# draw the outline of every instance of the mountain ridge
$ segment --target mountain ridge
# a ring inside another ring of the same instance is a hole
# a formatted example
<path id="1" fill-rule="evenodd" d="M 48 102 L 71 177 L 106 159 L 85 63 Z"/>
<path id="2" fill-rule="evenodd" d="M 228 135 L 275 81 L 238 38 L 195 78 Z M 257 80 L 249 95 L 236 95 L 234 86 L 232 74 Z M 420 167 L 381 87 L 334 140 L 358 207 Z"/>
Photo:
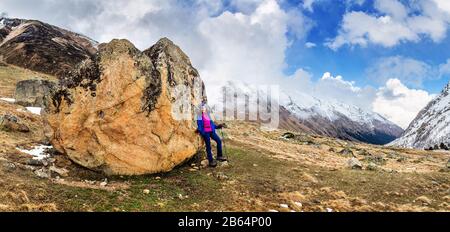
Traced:
<path id="1" fill-rule="evenodd" d="M 428 149 L 440 148 L 442 144 L 448 147 L 450 146 L 450 119 L 449 115 L 450 111 L 450 81 L 444 88 L 439 95 L 432 100 L 426 107 L 421 110 L 402 135 L 402 136 L 388 145 L 392 146 L 396 146 L 409 148 Z"/>
<path id="2" fill-rule="evenodd" d="M 86 36 L 36 20 L 9 18 L 0 17 L 0 57 L 3 62 L 46 74 L 55 75 L 61 75 L 65 72 L 73 68 L 80 62 L 91 57 L 96 53 L 98 42 L 91 39 Z"/>
<path id="3" fill-rule="evenodd" d="M 403 131 L 400 127 L 378 114 L 364 110 L 356 106 L 349 105 L 338 101 L 323 100 L 308 94 L 299 92 L 289 92 L 282 91 L 279 100 L 275 101 L 279 105 L 280 117 L 279 127 L 283 129 L 305 132 L 347 140 L 365 142 L 379 145 L 383 145 L 393 141 L 401 135 Z M 271 99 L 265 95 L 264 91 L 256 89 L 247 84 L 239 82 L 228 82 L 223 88 L 224 96 L 228 95 L 243 96 L 247 98 L 245 106 L 238 106 L 236 107 L 248 109 L 248 105 L 256 105 L 265 99 Z M 224 97 L 217 99 L 213 99 L 213 108 L 217 111 L 230 111 L 229 107 L 223 102 Z M 258 98 L 254 96 L 260 96 L 256 102 L 249 102 Z M 227 100 L 234 96 L 228 96 Z"/>

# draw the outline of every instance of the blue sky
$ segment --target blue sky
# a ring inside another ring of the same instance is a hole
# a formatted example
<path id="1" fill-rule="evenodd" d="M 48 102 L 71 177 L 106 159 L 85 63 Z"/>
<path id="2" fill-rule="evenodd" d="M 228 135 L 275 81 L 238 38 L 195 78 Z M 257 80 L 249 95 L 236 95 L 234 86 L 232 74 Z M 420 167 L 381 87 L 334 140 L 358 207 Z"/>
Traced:
<path id="1" fill-rule="evenodd" d="M 418 42 L 402 42 L 393 47 L 386 47 L 375 44 L 368 45 L 367 47 L 355 46 L 343 46 L 339 50 L 335 51 L 324 45 L 329 38 L 334 38 L 338 32 L 345 13 L 351 11 L 371 12 L 378 15 L 382 15 L 374 9 L 374 1 L 366 1 L 361 5 L 357 4 L 349 5 L 345 1 L 325 0 L 314 2 L 312 12 L 302 10 L 303 1 L 290 1 L 284 2 L 283 6 L 287 9 L 293 8 L 303 12 L 314 22 L 314 26 L 308 34 L 305 39 L 297 40 L 291 36 L 289 39 L 294 41 L 292 46 L 286 50 L 286 60 L 288 67 L 284 70 L 286 74 L 291 74 L 297 69 L 302 67 L 313 73 L 315 79 L 321 78 L 324 72 L 330 72 L 337 75 L 342 75 L 345 79 L 356 82 L 360 85 L 369 85 L 380 87 L 381 83 L 368 77 L 368 68 L 379 59 L 386 57 L 397 56 L 405 57 L 421 61 L 431 66 L 432 69 L 438 69 L 439 65 L 446 63 L 450 57 L 450 53 L 444 51 L 450 51 L 450 35 L 447 31 L 445 39 L 439 42 L 435 42 L 425 36 Z M 432 93 L 439 93 L 449 80 L 449 75 L 445 73 L 442 77 L 437 71 L 428 73 L 434 76 L 420 85 L 409 85 L 409 87 L 420 88 L 424 89 Z M 305 42 L 310 42 L 317 45 L 313 48 L 305 48 Z M 403 1 L 406 5 L 409 1 Z"/>
<path id="2" fill-rule="evenodd" d="M 67 0 L 63 1 L 45 0 L 1 0 L 0 13 L 13 17 L 39 20 L 84 34 L 100 42 L 108 42 L 114 38 L 126 38 L 142 50 L 149 47 L 162 37 L 168 37 L 181 47 L 189 56 L 205 82 L 210 99 L 214 99 L 218 88 L 229 81 L 244 82 L 250 85 L 265 84 L 278 84 L 284 92 L 302 92 L 313 95 L 318 98 L 336 100 L 378 113 L 405 128 L 428 102 L 439 93 L 448 82 L 450 75 L 450 18 L 450 0 L 206 0 Z"/>

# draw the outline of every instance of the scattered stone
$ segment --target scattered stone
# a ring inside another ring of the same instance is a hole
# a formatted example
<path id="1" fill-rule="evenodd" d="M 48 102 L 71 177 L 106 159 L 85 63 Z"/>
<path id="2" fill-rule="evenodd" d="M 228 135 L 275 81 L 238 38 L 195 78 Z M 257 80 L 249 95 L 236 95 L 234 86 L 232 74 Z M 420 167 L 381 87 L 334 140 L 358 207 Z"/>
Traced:
<path id="1" fill-rule="evenodd" d="M 4 163 L 3 166 L 6 171 L 13 171 L 17 168 L 15 164 L 10 162 L 6 162 L 8 163 Z"/>
<path id="2" fill-rule="evenodd" d="M 371 162 L 370 161 L 367 167 L 367 170 L 372 171 L 377 171 L 379 169 L 377 165 L 375 163 Z"/>
<path id="3" fill-rule="evenodd" d="M 67 177 L 69 173 L 69 171 L 67 169 L 63 168 L 58 168 L 54 166 L 52 166 L 49 168 L 49 172 L 50 171 L 59 175 L 63 177 Z"/>
<path id="4" fill-rule="evenodd" d="M 307 173 L 303 173 L 303 175 L 302 176 L 305 181 L 316 184 L 319 182 L 315 177 Z"/>
<path id="5" fill-rule="evenodd" d="M 17 165 L 15 166 L 21 169 L 22 170 L 29 170 L 34 172 L 36 170 L 40 168 L 40 167 L 28 165 L 25 165 L 18 163 L 14 165 Z"/>
<path id="6" fill-rule="evenodd" d="M 280 204 L 280 205 L 281 208 L 285 208 L 286 209 L 290 207 L 286 204 Z"/>
<path id="7" fill-rule="evenodd" d="M 4 114 L 6 115 L 0 116 L 0 130 L 10 131 L 13 132 L 17 132 L 26 133 L 30 132 L 30 130 L 28 126 L 21 122 L 19 118 L 13 115 L 9 114 Z"/>
<path id="8" fill-rule="evenodd" d="M 84 180 L 84 182 L 90 185 L 95 185 L 96 181 L 86 180 Z"/>
<path id="9" fill-rule="evenodd" d="M 209 161 L 207 160 L 202 160 L 201 163 L 201 167 L 203 168 L 207 168 L 209 164 Z"/>
<path id="10" fill-rule="evenodd" d="M 394 152 L 391 152 L 387 154 L 387 158 L 392 159 L 397 159 L 400 155 L 398 153 Z"/>
<path id="11" fill-rule="evenodd" d="M 217 172 L 215 175 L 215 177 L 219 180 L 224 180 L 228 179 L 228 175 L 227 177 L 223 172 Z"/>
<path id="12" fill-rule="evenodd" d="M 370 162 L 372 162 L 378 165 L 385 165 L 387 161 L 386 160 L 382 155 L 370 155 L 372 156 L 367 156 L 365 159 L 365 161 Z"/>
<path id="13" fill-rule="evenodd" d="M 304 207 L 303 206 L 303 204 L 299 202 L 294 202 L 295 206 L 299 207 L 300 208 Z"/>
<path id="14" fill-rule="evenodd" d="M 363 166 L 362 166 L 361 162 L 357 159 L 356 158 L 352 158 L 350 159 L 349 159 L 347 163 L 350 168 L 353 169 L 361 170 Z"/>
<path id="15" fill-rule="evenodd" d="M 35 159 L 29 159 L 26 163 L 27 165 L 34 166 L 47 166 L 48 164 L 48 162 L 42 159 L 43 160 Z"/>
<path id="16" fill-rule="evenodd" d="M 108 179 L 105 179 L 104 181 L 100 183 L 101 188 L 102 187 L 106 187 L 108 184 Z"/>
<path id="17" fill-rule="evenodd" d="M 295 137 L 295 135 L 294 134 L 290 132 L 288 132 L 284 133 L 281 137 L 281 138 L 286 139 L 294 139 Z"/>
<path id="18" fill-rule="evenodd" d="M 61 155 L 57 155 L 59 156 L 55 156 L 54 160 L 54 164 L 55 162 L 56 166 L 61 167 L 67 167 L 71 165 L 72 165 L 72 161 L 65 156 Z"/>
<path id="19" fill-rule="evenodd" d="M 188 170 L 191 172 L 195 172 L 199 170 L 192 168 L 191 168 Z"/>
<path id="20" fill-rule="evenodd" d="M 439 207 L 441 208 L 445 208 L 450 209 L 450 204 L 446 202 L 444 202 L 440 204 Z"/>
<path id="21" fill-rule="evenodd" d="M 415 199 L 417 200 L 414 201 L 419 202 L 420 202 L 425 205 L 431 205 L 432 201 L 432 199 L 431 201 L 428 197 L 424 196 L 421 196 Z"/>
<path id="22" fill-rule="evenodd" d="M 279 211 L 271 209 L 267 211 L 270 212 L 275 213 L 279 212 Z"/>
<path id="23" fill-rule="evenodd" d="M 161 180 L 161 177 L 158 176 L 154 179 L 157 180 Z"/>
<path id="24" fill-rule="evenodd" d="M 353 151 L 349 148 L 345 148 L 339 152 L 339 154 L 345 157 L 355 157 Z"/>
<path id="25" fill-rule="evenodd" d="M 222 168 L 225 168 L 230 166 L 228 161 L 223 161 L 225 162 L 218 162 L 218 166 Z"/>
<path id="26" fill-rule="evenodd" d="M 150 190 L 149 189 L 145 189 L 144 188 L 143 193 L 147 195 L 150 194 Z"/>
<path id="27" fill-rule="evenodd" d="M 400 156 L 396 161 L 400 163 L 402 163 L 408 160 L 407 159 L 405 156 Z"/>
<path id="28" fill-rule="evenodd" d="M 444 196 L 443 199 L 445 201 L 449 203 L 450 203 L 450 195 L 446 195 L 448 196 Z"/>
<path id="29" fill-rule="evenodd" d="M 365 156 L 371 156 L 371 153 L 364 149 L 363 149 L 359 151 L 358 154 L 358 155 Z"/>
<path id="30" fill-rule="evenodd" d="M 50 175 L 46 169 L 42 168 L 42 169 L 35 170 L 34 173 L 34 174 L 40 178 L 46 179 L 50 178 Z"/>
<path id="31" fill-rule="evenodd" d="M 330 213 L 334 211 L 330 208 L 326 208 L 326 211 Z"/>
<path id="32" fill-rule="evenodd" d="M 258 164 L 253 164 L 253 167 L 258 167 Z"/>

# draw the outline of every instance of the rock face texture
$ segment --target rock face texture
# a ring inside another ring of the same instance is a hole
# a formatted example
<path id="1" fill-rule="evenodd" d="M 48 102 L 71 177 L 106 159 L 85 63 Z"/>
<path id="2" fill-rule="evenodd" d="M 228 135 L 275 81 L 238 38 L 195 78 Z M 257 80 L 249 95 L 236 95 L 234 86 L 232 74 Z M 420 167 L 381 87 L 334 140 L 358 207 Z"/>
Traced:
<path id="1" fill-rule="evenodd" d="M 450 82 L 443 90 L 439 96 L 434 99 L 420 112 L 400 138 L 389 144 L 389 145 L 409 148 L 428 149 L 442 149 L 450 147 Z"/>
<path id="2" fill-rule="evenodd" d="M 52 75 L 59 75 L 75 67 L 81 61 L 94 55 L 97 49 L 97 42 L 94 41 L 82 35 L 75 33 L 35 20 L 0 18 L 0 59 L 7 63 L 28 69 Z"/>
<path id="3" fill-rule="evenodd" d="M 203 143 L 195 132 L 196 126 L 194 120 L 178 120 L 172 113 L 176 98 L 173 87 L 181 84 L 188 90 L 190 95 L 201 94 L 199 98 L 192 98 L 189 102 L 194 107 L 201 102 L 196 101 L 204 96 L 204 87 L 198 73 L 192 66 L 187 56 L 168 39 L 161 39 L 158 43 L 142 53 L 126 40 L 114 40 L 107 44 L 100 44 L 98 53 L 92 58 L 84 61 L 67 76 L 61 78 L 60 85 L 47 100 L 44 115 L 46 127 L 46 133 L 55 149 L 68 155 L 71 160 L 85 167 L 112 175 L 135 175 L 170 171 L 176 166 L 196 154 Z M 194 83 L 200 83 L 200 91 L 194 87 Z M 195 114 L 193 107 L 190 114 Z"/>
<path id="4" fill-rule="evenodd" d="M 14 97 L 16 100 L 16 104 L 18 104 L 27 107 L 44 107 L 44 102 L 45 96 L 51 93 L 51 90 L 55 87 L 55 83 L 47 80 L 32 79 L 30 80 L 21 81 L 16 84 L 16 88 Z"/>
<path id="5" fill-rule="evenodd" d="M 0 115 L 0 130 L 4 130 L 9 131 L 26 133 L 30 131 L 29 127 L 23 123 L 22 123 L 20 119 L 13 115 L 7 114 L 5 115 Z"/>

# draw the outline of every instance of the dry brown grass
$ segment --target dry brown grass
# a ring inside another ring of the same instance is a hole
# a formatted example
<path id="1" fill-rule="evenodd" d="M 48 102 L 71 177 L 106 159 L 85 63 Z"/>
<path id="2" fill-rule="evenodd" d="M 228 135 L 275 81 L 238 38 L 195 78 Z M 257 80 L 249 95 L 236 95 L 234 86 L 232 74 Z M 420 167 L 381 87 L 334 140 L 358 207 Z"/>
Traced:
<path id="1" fill-rule="evenodd" d="M 0 64 L 0 97 L 13 97 L 16 83 L 23 80 L 30 79 L 38 77 L 43 79 L 52 80 L 56 81 L 56 77 L 36 72 L 10 65 Z"/>

